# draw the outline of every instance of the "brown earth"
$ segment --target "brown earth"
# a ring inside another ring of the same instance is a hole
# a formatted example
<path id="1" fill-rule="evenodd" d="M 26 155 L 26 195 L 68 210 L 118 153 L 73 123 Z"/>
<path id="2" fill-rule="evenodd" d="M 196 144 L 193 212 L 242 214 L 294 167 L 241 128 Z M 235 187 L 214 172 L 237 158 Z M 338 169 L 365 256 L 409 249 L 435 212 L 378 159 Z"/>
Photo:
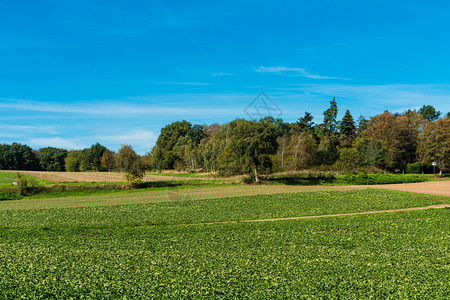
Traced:
<path id="1" fill-rule="evenodd" d="M 441 196 L 450 197 L 450 181 L 429 181 L 431 182 L 410 183 L 394 184 L 390 184 L 365 186 L 363 187 L 370 188 L 385 189 L 402 191 L 409 192 L 425 194 Z"/>
<path id="2" fill-rule="evenodd" d="M 122 182 L 123 180 L 124 173 L 114 172 L 58 172 L 36 171 L 1 171 L 4 172 L 10 172 L 17 173 L 26 174 L 47 180 L 59 182 Z M 157 181 L 180 180 L 201 180 L 202 178 L 189 177 L 171 176 L 145 175 L 144 181 Z"/>

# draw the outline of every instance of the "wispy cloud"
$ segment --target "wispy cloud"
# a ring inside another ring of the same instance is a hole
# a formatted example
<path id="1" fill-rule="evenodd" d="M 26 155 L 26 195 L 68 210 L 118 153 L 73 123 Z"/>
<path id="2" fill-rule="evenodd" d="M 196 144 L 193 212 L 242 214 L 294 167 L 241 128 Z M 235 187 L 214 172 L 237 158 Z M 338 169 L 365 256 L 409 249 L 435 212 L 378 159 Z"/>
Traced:
<path id="1" fill-rule="evenodd" d="M 402 112 L 408 109 L 412 109 L 426 105 L 432 105 L 443 112 L 450 111 L 450 84 L 397 84 L 375 85 L 337 84 L 295 84 L 285 88 L 276 89 L 289 93 L 299 93 L 304 95 L 303 98 L 318 99 L 336 97 L 338 101 L 343 101 L 355 109 L 360 110 L 360 113 L 366 112 L 372 115 L 380 113 L 384 110 L 390 110 L 396 112 Z"/>
<path id="2" fill-rule="evenodd" d="M 67 149 L 81 149 L 87 146 L 83 144 L 77 139 L 73 139 L 58 137 L 42 137 L 40 138 L 31 138 L 27 140 L 26 139 L 26 144 L 30 146 L 35 149 L 45 147 L 61 147 Z"/>
<path id="3" fill-rule="evenodd" d="M 217 73 L 213 73 L 213 76 L 234 76 L 234 74 L 230 73 L 225 73 L 219 72 Z"/>
<path id="4" fill-rule="evenodd" d="M 203 86 L 207 86 L 214 85 L 210 83 L 198 82 L 159 82 L 158 84 L 176 85 L 186 85 Z"/>
<path id="5" fill-rule="evenodd" d="M 0 130 L 2 133 L 13 132 L 16 134 L 21 133 L 40 133 L 57 134 L 56 126 L 44 125 L 35 126 L 23 125 L 18 125 L 0 124 Z"/>
<path id="6" fill-rule="evenodd" d="M 309 73 L 306 69 L 302 68 L 290 68 L 285 66 L 271 67 L 260 66 L 260 67 L 256 69 L 257 72 L 264 73 L 271 73 L 279 75 L 292 76 L 297 76 L 309 78 L 314 79 L 331 79 L 348 80 L 352 80 L 348 78 L 336 77 L 326 76 L 315 74 Z"/>
<path id="7" fill-rule="evenodd" d="M 104 117 L 108 116 L 123 117 L 128 117 L 131 115 L 149 115 L 158 116 L 162 115 L 185 116 L 220 115 L 236 113 L 235 111 L 218 107 L 193 106 L 186 102 L 182 104 L 178 103 L 173 103 L 174 99 L 193 100 L 208 97 L 214 97 L 214 95 L 208 94 L 197 96 L 193 95 L 171 95 L 167 96 L 162 99 L 159 96 L 139 97 L 140 103 L 130 103 L 115 101 L 97 101 L 88 103 L 84 102 L 65 104 L 60 104 L 48 102 L 10 99 L 1 99 L 0 108 L 5 108 L 15 110 L 25 111 L 44 112 L 58 114 L 76 115 L 83 116 L 95 116 Z M 165 105 L 156 105 L 148 102 L 168 103 Z"/>
<path id="8" fill-rule="evenodd" d="M 138 153 L 142 154 L 151 150 L 151 145 L 155 144 L 158 136 L 155 132 L 141 129 L 120 128 L 120 134 L 107 133 L 92 137 L 91 139 L 95 140 L 107 145 L 117 145 L 128 144 L 133 146 Z"/>

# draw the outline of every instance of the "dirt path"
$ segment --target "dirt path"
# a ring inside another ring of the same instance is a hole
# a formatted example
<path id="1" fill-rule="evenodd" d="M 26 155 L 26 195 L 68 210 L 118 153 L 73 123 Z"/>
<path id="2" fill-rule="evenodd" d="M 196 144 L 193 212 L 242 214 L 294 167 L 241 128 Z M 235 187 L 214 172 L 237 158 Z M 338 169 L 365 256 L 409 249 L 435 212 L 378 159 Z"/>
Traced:
<path id="1" fill-rule="evenodd" d="M 367 185 L 362 187 L 368 188 L 385 189 L 402 191 L 409 192 L 425 194 L 441 196 L 450 197 L 450 181 L 446 180 L 447 181 L 435 181 L 415 183 L 392 184 L 378 185 Z"/>
<path id="2" fill-rule="evenodd" d="M 435 205 L 423 207 L 418 207 L 389 210 L 373 211 L 350 213 L 333 214 L 325 215 L 305 216 L 297 217 L 272 218 L 268 219 L 257 219 L 251 220 L 231 221 L 212 222 L 204 223 L 192 223 L 186 225 L 203 225 L 220 224 L 239 223 L 243 222 L 244 223 L 260 222 L 277 221 L 288 220 L 309 219 L 313 218 L 336 217 L 340 216 L 363 215 L 367 214 L 388 213 L 405 211 L 422 210 L 429 209 L 450 208 L 450 204 L 438 204 L 440 205 Z"/>

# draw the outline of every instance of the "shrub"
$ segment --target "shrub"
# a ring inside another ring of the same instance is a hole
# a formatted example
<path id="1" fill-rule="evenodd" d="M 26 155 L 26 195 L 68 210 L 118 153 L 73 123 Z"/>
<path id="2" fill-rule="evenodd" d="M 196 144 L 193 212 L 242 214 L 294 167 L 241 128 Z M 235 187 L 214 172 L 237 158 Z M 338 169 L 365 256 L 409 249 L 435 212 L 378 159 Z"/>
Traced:
<path id="1" fill-rule="evenodd" d="M 342 176 L 344 183 L 358 185 L 365 185 L 384 184 L 407 183 L 422 182 L 427 181 L 427 178 L 420 176 L 416 176 L 396 174 L 367 174 L 363 173 L 354 175 L 349 174 Z"/>
<path id="2" fill-rule="evenodd" d="M 134 174 L 128 173 L 124 175 L 124 189 L 135 189 L 139 187 L 142 183 L 142 176 L 138 176 Z"/>
<path id="3" fill-rule="evenodd" d="M 415 163 L 410 163 L 406 165 L 406 173 L 411 174 L 421 174 L 422 172 L 422 164 L 421 162 L 417 162 Z"/>
<path id="4" fill-rule="evenodd" d="M 22 199 L 22 197 L 16 194 L 8 192 L 0 192 L 0 201 L 7 200 L 18 200 Z"/>

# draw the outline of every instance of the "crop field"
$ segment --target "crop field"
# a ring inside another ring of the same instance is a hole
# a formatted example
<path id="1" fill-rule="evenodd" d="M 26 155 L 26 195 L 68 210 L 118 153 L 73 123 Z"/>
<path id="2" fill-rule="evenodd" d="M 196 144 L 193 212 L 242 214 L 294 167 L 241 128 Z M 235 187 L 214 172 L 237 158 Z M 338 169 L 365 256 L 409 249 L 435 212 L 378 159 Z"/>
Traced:
<path id="1" fill-rule="evenodd" d="M 106 205 L 106 198 L 95 205 L 89 205 L 89 197 L 85 197 L 85 207 L 68 206 L 55 208 L 48 199 L 33 199 L 34 203 L 41 202 L 40 210 L 33 206 L 25 207 L 28 200 L 0 201 L 0 298 L 123 298 L 321 298 L 410 298 L 425 299 L 448 298 L 450 291 L 449 286 L 450 209 L 444 208 L 361 215 L 263 222 L 240 222 L 246 220 L 323 215 L 429 206 L 450 203 L 448 198 L 374 189 L 346 191 L 328 190 L 197 199 L 177 198 L 130 204 Z M 120 196 L 134 196 L 149 197 L 152 193 L 136 192 Z"/>
<path id="2" fill-rule="evenodd" d="M 67 182 L 123 182 L 124 173 L 114 172 L 57 172 L 35 171 L 19 171 L 22 174 L 28 175 L 43 179 L 48 181 L 69 183 Z M 156 181 L 161 180 L 165 181 L 190 180 L 202 180 L 206 179 L 211 180 L 215 180 L 204 175 L 183 173 L 152 173 L 144 176 L 144 181 Z M 11 173 L 16 174 L 18 171 L 3 171 L 0 173 Z M 233 179 L 229 179 L 228 181 L 233 181 Z M 219 179 L 222 181 L 226 179 Z"/>

